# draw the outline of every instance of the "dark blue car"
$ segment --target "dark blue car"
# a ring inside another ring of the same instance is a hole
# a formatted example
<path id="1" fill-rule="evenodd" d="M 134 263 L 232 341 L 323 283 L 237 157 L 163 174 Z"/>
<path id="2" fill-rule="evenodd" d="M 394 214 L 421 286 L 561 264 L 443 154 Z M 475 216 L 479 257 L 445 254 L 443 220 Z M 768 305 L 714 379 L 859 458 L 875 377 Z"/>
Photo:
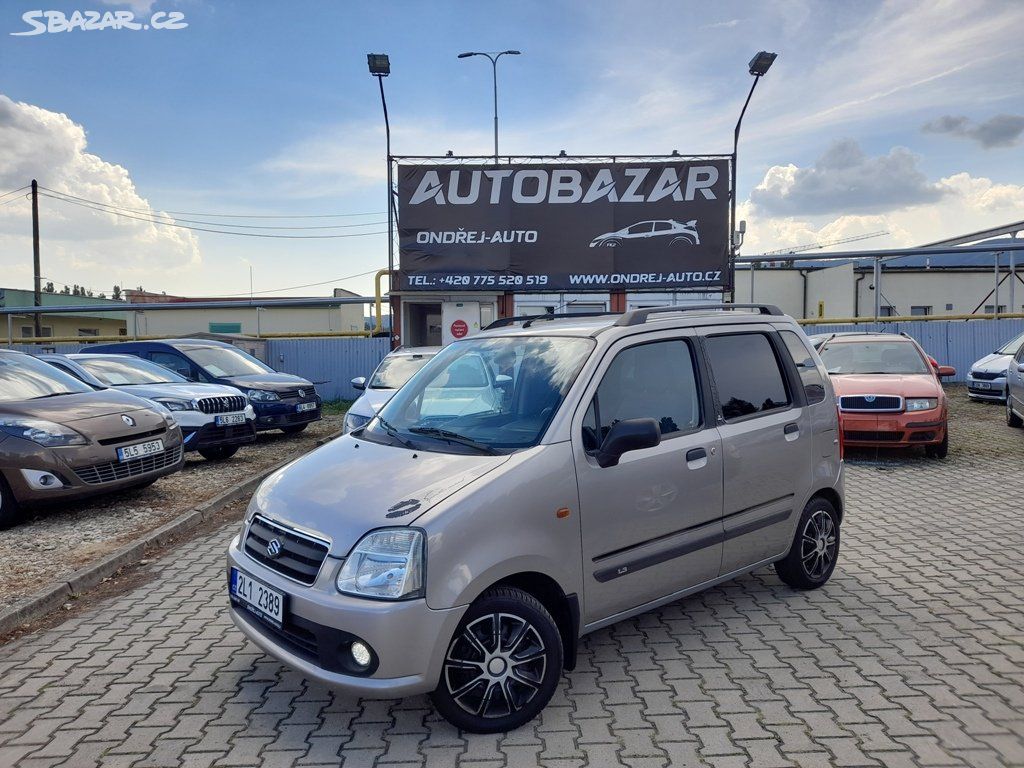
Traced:
<path id="1" fill-rule="evenodd" d="M 227 343 L 202 339 L 169 339 L 163 340 L 90 345 L 88 352 L 96 353 L 131 354 L 166 367 L 191 381 L 222 384 L 235 387 L 246 394 L 256 413 L 256 429 L 262 431 L 278 428 L 287 434 L 301 432 L 310 423 L 321 419 L 321 400 L 311 382 L 295 375 L 277 372 L 258 359 Z"/>

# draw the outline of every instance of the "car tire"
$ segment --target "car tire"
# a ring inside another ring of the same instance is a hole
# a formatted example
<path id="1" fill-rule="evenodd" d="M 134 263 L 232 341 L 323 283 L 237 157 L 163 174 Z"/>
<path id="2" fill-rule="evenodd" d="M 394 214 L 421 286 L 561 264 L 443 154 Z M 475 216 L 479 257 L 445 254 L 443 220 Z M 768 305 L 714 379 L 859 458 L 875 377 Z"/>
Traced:
<path id="1" fill-rule="evenodd" d="M 438 685 L 431 695 L 435 707 L 448 722 L 465 731 L 476 733 L 494 733 L 514 730 L 536 717 L 550 701 L 560 680 L 563 661 L 562 640 L 554 619 L 536 598 L 516 588 L 498 587 L 485 592 L 468 609 L 447 648 Z"/>
<path id="2" fill-rule="evenodd" d="M 608 240 L 602 241 L 601 247 L 611 247 L 613 248 L 621 245 L 621 239 L 617 239 L 613 238 Z"/>
<path id="3" fill-rule="evenodd" d="M 236 445 L 232 446 L 216 446 L 197 450 L 201 456 L 210 461 L 220 461 L 228 459 L 235 455 L 239 449 L 239 446 Z"/>
<path id="4" fill-rule="evenodd" d="M 799 521 L 790 550 L 785 557 L 774 564 L 775 570 L 784 583 L 794 588 L 804 590 L 816 589 L 827 583 L 836 566 L 840 549 L 840 523 L 838 514 L 834 507 L 826 498 L 814 497 L 805 507 Z"/>
<path id="5" fill-rule="evenodd" d="M 1021 417 L 1014 413 L 1009 397 L 1006 401 L 1006 424 L 1011 427 L 1016 428 L 1020 428 L 1024 422 Z"/>
<path id="6" fill-rule="evenodd" d="M 19 505 L 12 492 L 4 479 L 0 475 L 0 530 L 9 528 L 18 523 L 21 519 L 21 510 Z"/>
<path id="7" fill-rule="evenodd" d="M 691 237 L 684 235 L 674 237 L 670 242 L 670 245 L 675 245 L 681 243 L 689 245 L 693 245 L 695 243 Z"/>
<path id="8" fill-rule="evenodd" d="M 930 458 L 941 459 L 945 459 L 948 454 L 948 446 L 949 436 L 947 427 L 942 441 L 938 444 L 926 446 L 925 451 L 926 456 Z"/>
<path id="9" fill-rule="evenodd" d="M 300 433 L 305 430 L 308 426 L 308 424 L 302 424 L 300 425 L 296 425 L 284 427 L 281 428 L 282 433 L 286 435 L 292 435 Z"/>

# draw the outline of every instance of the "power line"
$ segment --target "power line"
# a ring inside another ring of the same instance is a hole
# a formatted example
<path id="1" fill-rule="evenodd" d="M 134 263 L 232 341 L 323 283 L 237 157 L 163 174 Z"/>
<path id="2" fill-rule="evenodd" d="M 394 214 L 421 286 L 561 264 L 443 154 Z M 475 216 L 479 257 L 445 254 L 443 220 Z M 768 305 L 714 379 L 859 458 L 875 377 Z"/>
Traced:
<path id="1" fill-rule="evenodd" d="M 325 218 L 339 218 L 383 215 L 387 212 L 376 211 L 361 213 L 288 215 L 282 214 L 230 214 L 199 212 L 165 211 L 164 213 L 171 215 L 194 216 L 203 216 L 213 218 L 247 218 L 258 219 L 263 218 L 268 219 L 272 218 L 289 219 Z M 40 185 L 41 189 L 75 199 L 84 202 L 103 204 L 96 201 L 57 191 Z M 152 207 L 144 208 L 138 208 L 119 206 L 109 206 L 132 212 L 141 212 L 145 213 L 152 212 Z"/>
<path id="2" fill-rule="evenodd" d="M 295 235 L 248 232 L 240 232 L 191 226 L 146 217 L 136 216 L 118 211 L 104 209 L 88 203 L 78 202 L 51 194 L 41 193 L 41 195 L 55 200 L 109 214 L 154 224 L 194 231 L 250 237 L 280 239 L 339 239 L 384 234 L 388 233 L 384 231 L 323 235 Z"/>
<path id="3" fill-rule="evenodd" d="M 27 195 L 23 195 L 25 196 L 21 196 L 11 197 L 10 199 L 0 202 L 0 207 L 4 206 L 8 204 L 24 200 Z"/>
<path id="4" fill-rule="evenodd" d="M 377 268 L 369 271 L 347 276 L 319 282 L 257 292 L 251 295 L 258 296 L 265 294 L 281 292 L 341 282 L 373 274 L 379 271 Z M 249 292 L 234 294 L 223 294 L 222 297 L 229 298 L 239 296 L 250 296 Z"/>
<path id="5" fill-rule="evenodd" d="M 14 195 L 25 190 L 29 189 L 29 184 L 22 187 L 5 193 L 0 194 L 0 201 L 4 198 L 9 196 Z M 11 199 L 19 199 L 15 197 Z M 10 200 L 6 202 L 11 202 Z"/>
<path id="6" fill-rule="evenodd" d="M 242 229 L 279 230 L 309 230 L 342 229 L 381 225 L 387 221 L 377 221 L 354 224 L 309 226 L 258 225 L 225 223 L 214 222 L 181 218 L 172 218 L 171 216 L 150 211 L 147 216 L 153 219 L 155 223 L 169 223 L 182 222 L 220 227 L 229 227 Z M 118 213 L 134 210 L 97 201 L 80 198 L 51 190 L 42 187 L 67 202 L 78 201 L 107 209 L 112 213 Z"/>

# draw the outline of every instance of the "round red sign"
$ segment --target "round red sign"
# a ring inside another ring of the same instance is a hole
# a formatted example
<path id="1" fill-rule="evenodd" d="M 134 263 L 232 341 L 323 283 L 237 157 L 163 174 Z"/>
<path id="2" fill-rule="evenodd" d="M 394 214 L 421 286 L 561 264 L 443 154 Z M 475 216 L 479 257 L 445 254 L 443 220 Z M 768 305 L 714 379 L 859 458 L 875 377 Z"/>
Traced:
<path id="1" fill-rule="evenodd" d="M 465 337 L 468 333 L 469 328 L 466 322 L 460 319 L 453 322 L 450 329 L 453 337 L 457 339 Z"/>

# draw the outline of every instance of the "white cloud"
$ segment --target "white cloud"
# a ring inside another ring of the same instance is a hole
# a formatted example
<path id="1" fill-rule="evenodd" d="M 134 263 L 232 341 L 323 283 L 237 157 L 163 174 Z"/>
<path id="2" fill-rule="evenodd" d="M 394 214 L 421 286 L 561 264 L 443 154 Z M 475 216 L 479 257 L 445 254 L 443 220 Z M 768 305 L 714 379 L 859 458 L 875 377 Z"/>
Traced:
<path id="1" fill-rule="evenodd" d="M 117 6 L 126 6 L 139 15 L 149 14 L 156 0 L 100 0 L 104 5 Z"/>
<path id="2" fill-rule="evenodd" d="M 922 126 L 923 133 L 947 134 L 962 138 L 968 138 L 978 143 L 983 149 L 1010 147 L 1019 143 L 1020 138 L 1024 132 L 1024 115 L 999 114 L 979 123 L 974 123 L 966 116 L 944 115 L 929 122 Z"/>
<path id="3" fill-rule="evenodd" d="M 158 275 L 179 274 L 199 267 L 201 260 L 197 238 L 190 231 L 162 226 L 70 204 L 41 196 L 40 209 L 43 273 L 49 280 L 84 284 L 94 289 L 109 291 L 114 280 L 143 281 Z M 24 186 L 34 177 L 42 187 L 113 206 L 138 210 L 133 215 L 144 218 L 155 212 L 137 191 L 127 170 L 88 152 L 85 129 L 65 115 L 0 96 L 0 193 Z M 0 207 L 0 269 L 6 285 L 24 285 L 31 276 L 31 221 L 28 200 L 22 199 Z"/>
<path id="4" fill-rule="evenodd" d="M 929 183 L 925 175 L 918 167 L 918 158 L 905 148 L 895 146 L 886 156 L 868 157 L 854 140 L 844 139 L 831 144 L 811 167 L 799 168 L 794 165 L 776 166 L 769 169 L 763 181 L 752 192 L 751 201 L 769 214 L 787 214 L 806 215 L 841 212 L 856 213 L 896 209 L 936 200 L 947 191 L 939 185 Z"/>

